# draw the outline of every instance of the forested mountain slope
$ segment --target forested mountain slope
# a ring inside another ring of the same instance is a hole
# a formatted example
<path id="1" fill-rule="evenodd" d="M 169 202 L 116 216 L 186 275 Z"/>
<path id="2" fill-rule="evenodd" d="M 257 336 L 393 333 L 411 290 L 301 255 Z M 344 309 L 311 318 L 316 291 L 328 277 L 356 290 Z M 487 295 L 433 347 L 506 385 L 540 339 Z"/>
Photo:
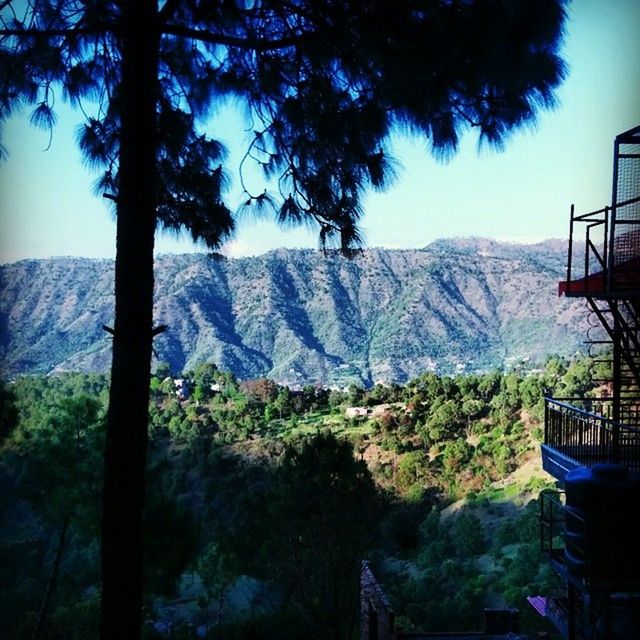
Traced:
<path id="1" fill-rule="evenodd" d="M 295 384 L 319 381 L 326 385 L 354 382 L 367 385 L 379 380 L 402 381 L 432 368 L 441 372 L 485 370 L 522 357 L 540 360 L 549 354 L 570 354 L 581 348 L 586 333 L 583 304 L 557 298 L 557 281 L 563 278 L 566 250 L 561 241 L 548 241 L 535 245 L 513 245 L 478 239 L 436 241 L 422 250 L 367 250 L 353 260 L 312 250 L 278 250 L 256 257 L 225 260 L 201 254 L 161 256 L 157 259 L 155 321 L 170 328 L 155 340 L 156 358 L 169 362 L 176 372 L 209 360 L 245 379 L 266 375 L 282 383 Z M 56 370 L 107 371 L 110 359 L 109 335 L 101 327 L 113 323 L 113 266 L 110 261 L 75 258 L 55 258 L 46 260 L 31 260 L 0 266 L 0 357 L 3 375 Z"/>
<path id="2" fill-rule="evenodd" d="M 148 481 L 145 623 L 176 638 L 206 637 L 232 639 L 335 637 L 326 627 L 333 620 L 351 620 L 358 608 L 358 580 L 362 559 L 366 557 L 392 602 L 398 626 L 408 631 L 481 629 L 484 608 L 519 607 L 521 631 L 532 639 L 552 625 L 535 614 L 526 599 L 533 593 L 555 593 L 559 585 L 540 547 L 538 492 L 555 484 L 540 468 L 539 444 L 543 435 L 544 393 L 561 397 L 584 396 L 595 391 L 607 368 L 596 360 L 551 358 L 543 370 L 440 377 L 428 372 L 405 384 L 332 391 L 308 385 L 299 393 L 265 379 L 237 381 L 232 374 L 205 362 L 188 374 L 189 397 L 179 397 L 163 365 L 150 378 Z M 98 636 L 99 533 L 103 438 L 109 381 L 105 375 L 72 373 L 49 376 L 18 376 L 14 383 L 0 385 L 0 535 L 0 628 L 14 640 L 30 639 L 44 592 L 53 593 L 46 637 L 82 640 Z M 60 563 L 56 588 L 51 587 L 50 570 L 56 556 Z"/>

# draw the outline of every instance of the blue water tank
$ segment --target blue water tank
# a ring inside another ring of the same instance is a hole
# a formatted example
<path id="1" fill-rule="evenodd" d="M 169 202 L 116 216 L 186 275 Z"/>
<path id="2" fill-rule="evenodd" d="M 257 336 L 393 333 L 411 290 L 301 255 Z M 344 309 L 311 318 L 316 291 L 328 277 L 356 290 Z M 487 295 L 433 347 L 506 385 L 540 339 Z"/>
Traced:
<path id="1" fill-rule="evenodd" d="M 569 572 L 575 576 L 597 582 L 618 583 L 640 582 L 640 557 L 637 552 L 637 544 L 640 537 L 640 525 L 636 511 L 640 503 L 640 475 L 629 473 L 624 466 L 611 464 L 599 464 L 589 468 L 579 468 L 568 473 L 565 480 L 566 501 L 565 516 L 565 559 Z"/>

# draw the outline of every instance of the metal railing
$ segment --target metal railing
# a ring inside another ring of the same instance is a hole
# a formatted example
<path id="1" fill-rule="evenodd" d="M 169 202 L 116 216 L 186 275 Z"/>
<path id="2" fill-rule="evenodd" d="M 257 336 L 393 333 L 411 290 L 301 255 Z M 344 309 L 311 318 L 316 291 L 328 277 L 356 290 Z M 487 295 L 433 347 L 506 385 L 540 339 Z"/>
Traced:
<path id="1" fill-rule="evenodd" d="M 608 462 L 621 464 L 633 471 L 640 471 L 640 429 L 635 427 L 618 423 L 608 418 L 570 404 L 564 399 L 545 398 L 545 444 L 553 448 L 582 466 L 591 466 L 598 463 Z M 598 399 L 580 399 L 583 403 L 598 402 Z"/>
<path id="2" fill-rule="evenodd" d="M 571 204 L 569 243 L 567 267 L 567 294 L 572 292 L 572 284 L 576 281 L 573 277 L 574 259 L 575 224 L 581 222 L 586 225 L 585 234 L 584 254 L 582 262 L 583 267 L 578 279 L 585 279 L 584 285 L 586 290 L 581 292 L 588 292 L 590 284 L 588 277 L 594 273 L 601 272 L 606 276 L 609 234 L 610 206 L 585 214 L 576 215 L 575 207 Z"/>
<path id="3" fill-rule="evenodd" d="M 539 516 L 540 532 L 540 550 L 549 557 L 550 560 L 561 561 L 565 546 L 564 536 L 565 530 L 564 499 L 564 493 L 558 490 L 552 489 L 547 489 L 540 492 L 539 497 L 539 504 L 540 512 Z"/>
<path id="4" fill-rule="evenodd" d="M 614 414 L 614 398 L 610 396 L 603 397 L 564 397 L 546 398 L 556 403 L 567 404 L 574 408 L 599 417 L 613 420 Z M 626 427 L 640 428 L 640 397 L 637 389 L 623 389 L 619 400 L 618 413 L 619 417 L 618 422 Z"/>
<path id="5" fill-rule="evenodd" d="M 636 216 L 640 197 L 634 197 L 617 204 L 584 214 L 576 214 L 574 205 L 571 206 L 566 293 L 594 294 L 606 291 L 637 289 L 640 284 L 637 265 L 625 268 L 625 262 L 640 258 L 640 219 Z M 584 235 L 576 239 L 576 223 L 584 224 Z M 580 259 L 576 262 L 576 254 L 580 250 L 584 252 Z M 601 274 L 601 278 L 591 281 L 589 277 Z M 577 269 L 577 278 L 573 275 Z"/>

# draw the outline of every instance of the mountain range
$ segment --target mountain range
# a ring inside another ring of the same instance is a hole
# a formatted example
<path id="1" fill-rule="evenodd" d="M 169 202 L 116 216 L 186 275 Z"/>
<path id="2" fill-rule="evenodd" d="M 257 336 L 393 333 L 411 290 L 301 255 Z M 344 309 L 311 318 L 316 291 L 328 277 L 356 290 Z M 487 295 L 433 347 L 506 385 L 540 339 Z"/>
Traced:
<path id="1" fill-rule="evenodd" d="M 582 350 L 588 324 L 583 303 L 557 297 L 557 284 L 565 272 L 566 242 L 551 239 L 535 245 L 516 245 L 475 238 L 439 240 L 420 250 L 367 249 L 351 260 L 332 252 L 280 249 L 255 257 L 227 259 L 211 254 L 164 255 L 156 259 L 155 323 L 170 327 L 153 341 L 156 359 L 168 362 L 177 374 L 207 360 L 244 378 L 264 376 L 293 386 L 310 383 L 339 386 L 351 382 L 367 385 L 380 381 L 404 381 L 429 369 L 442 373 L 482 371 L 524 360 L 534 364 L 553 354 L 566 355 Z M 4 378 L 19 374 L 67 371 L 107 371 L 110 364 L 110 337 L 101 326 L 113 324 L 113 261 L 80 258 L 54 258 L 42 260 L 26 260 L 0 266 L 0 371 Z"/>

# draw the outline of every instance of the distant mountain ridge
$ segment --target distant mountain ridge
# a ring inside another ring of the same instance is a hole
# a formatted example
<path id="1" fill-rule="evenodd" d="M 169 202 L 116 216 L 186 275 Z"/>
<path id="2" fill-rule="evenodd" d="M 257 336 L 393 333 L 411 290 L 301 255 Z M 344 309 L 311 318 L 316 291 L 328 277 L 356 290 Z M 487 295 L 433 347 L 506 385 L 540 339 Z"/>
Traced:
<path id="1" fill-rule="evenodd" d="M 176 372 L 209 360 L 243 378 L 266 376 L 290 385 L 319 382 L 327 385 L 405 380 L 430 369 L 444 373 L 490 369 L 518 359 L 541 360 L 551 354 L 569 354 L 581 349 L 586 330 L 583 304 L 557 297 L 557 281 L 564 278 L 566 243 L 552 239 L 535 245 L 518 245 L 474 238 L 437 241 L 420 250 L 367 249 L 353 260 L 312 250 L 276 250 L 257 257 L 222 260 L 204 254 L 162 255 L 156 261 L 155 323 L 169 325 L 169 330 L 154 340 L 156 358 L 168 361 Z M 68 370 L 107 371 L 110 363 L 110 338 L 100 327 L 113 324 L 113 262 L 80 258 L 54 258 L 45 260 L 26 260 L 0 267 L 0 359 L 2 376 Z"/>

